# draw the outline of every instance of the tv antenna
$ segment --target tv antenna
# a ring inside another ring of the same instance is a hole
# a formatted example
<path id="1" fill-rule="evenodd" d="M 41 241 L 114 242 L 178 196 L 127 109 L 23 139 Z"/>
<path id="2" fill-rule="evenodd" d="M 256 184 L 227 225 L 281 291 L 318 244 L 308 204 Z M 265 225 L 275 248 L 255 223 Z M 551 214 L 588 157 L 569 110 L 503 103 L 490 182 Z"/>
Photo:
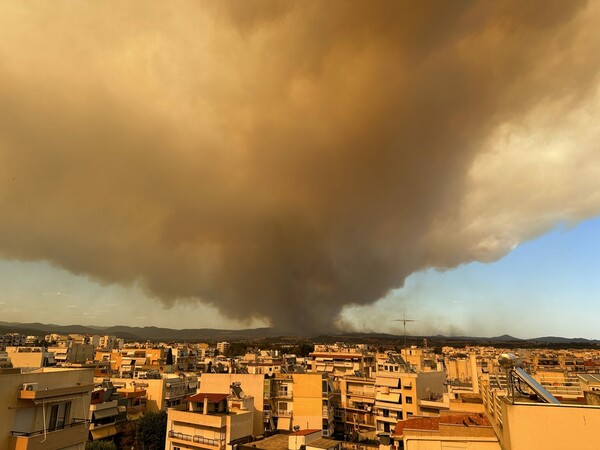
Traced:
<path id="1" fill-rule="evenodd" d="M 403 315 L 405 316 L 401 319 L 396 319 L 392 321 L 397 322 L 402 322 L 403 324 L 404 344 L 405 354 L 404 356 L 406 357 L 407 340 L 406 325 L 408 323 L 414 322 L 418 322 L 418 320 L 414 319 L 408 319 L 406 318 L 406 314 Z"/>

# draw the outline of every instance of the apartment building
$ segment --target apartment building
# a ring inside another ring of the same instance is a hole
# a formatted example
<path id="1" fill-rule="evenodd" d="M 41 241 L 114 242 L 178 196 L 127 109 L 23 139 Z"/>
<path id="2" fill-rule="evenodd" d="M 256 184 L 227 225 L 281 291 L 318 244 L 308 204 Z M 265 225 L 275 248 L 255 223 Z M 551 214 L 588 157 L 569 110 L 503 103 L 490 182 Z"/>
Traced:
<path id="1" fill-rule="evenodd" d="M 161 372 L 165 370 L 167 352 L 166 348 L 161 347 L 159 348 L 128 348 L 120 350 L 112 350 L 108 357 L 111 366 L 111 370 L 118 372 L 121 377 L 126 377 L 128 376 L 135 377 L 137 372 L 142 372 L 153 371 Z M 95 357 L 96 361 L 107 360 L 106 351 L 97 351 Z"/>
<path id="2" fill-rule="evenodd" d="M 254 397 L 254 419 L 253 434 L 258 435 L 262 434 L 267 430 L 278 430 L 290 431 L 296 426 L 322 430 L 323 435 L 330 436 L 334 430 L 333 406 L 332 402 L 333 394 L 333 388 L 326 374 L 310 373 L 275 374 L 269 377 L 263 374 L 216 374 L 208 373 L 202 375 L 201 381 L 200 392 L 207 392 L 228 393 L 232 383 L 239 383 L 245 393 Z"/>
<path id="3" fill-rule="evenodd" d="M 94 360 L 94 352 L 95 350 L 93 345 L 73 340 L 69 340 L 58 346 L 48 348 L 48 352 L 53 353 L 55 362 L 59 365 L 76 364 L 82 364 Z"/>
<path id="4" fill-rule="evenodd" d="M 333 386 L 326 373 L 295 373 L 293 374 L 276 374 L 274 378 L 270 378 L 270 400 L 269 404 L 271 413 L 276 420 L 276 429 L 290 431 L 296 427 L 303 429 L 321 429 L 323 436 L 331 436 L 334 431 L 334 423 Z"/>
<path id="5" fill-rule="evenodd" d="M 199 384 L 197 375 L 188 375 L 182 374 L 181 376 L 171 375 L 164 377 L 159 376 L 155 378 L 110 378 L 111 383 L 121 391 L 130 391 L 134 392 L 142 390 L 145 391 L 145 407 L 147 411 L 155 412 L 180 405 L 185 402 L 185 397 L 196 394 Z M 95 383 L 101 383 L 106 378 L 96 378 Z"/>
<path id="6" fill-rule="evenodd" d="M 265 405 L 269 400 L 268 393 L 270 389 L 264 387 L 269 384 L 265 380 L 265 376 L 260 374 L 237 374 L 225 373 L 221 374 L 215 373 L 202 373 L 199 393 L 211 393 L 230 394 L 232 385 L 238 384 L 245 394 L 254 398 L 253 407 L 253 434 L 257 436 L 263 434 L 265 429 L 265 425 L 263 421 L 263 412 L 265 409 Z"/>
<path id="7" fill-rule="evenodd" d="M 438 417 L 426 417 L 412 418 L 398 422 L 391 436 L 396 448 L 402 448 L 406 450 L 438 450 L 450 449 L 457 450 L 461 449 L 478 450 L 501 450 L 493 428 L 485 415 L 481 414 L 445 414 Z"/>
<path id="8" fill-rule="evenodd" d="M 444 372 L 404 372 L 378 371 L 375 383 L 376 392 L 374 408 L 376 428 L 378 433 L 382 432 L 389 433 L 398 421 L 415 416 L 436 415 L 442 410 L 450 408 L 443 400 L 445 377 Z"/>
<path id="9" fill-rule="evenodd" d="M 13 368 L 32 368 L 49 367 L 55 365 L 54 354 L 41 347 L 7 347 L 6 350 Z"/>
<path id="10" fill-rule="evenodd" d="M 442 370 L 441 363 L 438 363 L 436 354 L 429 348 L 422 348 L 414 346 L 401 349 L 400 354 L 403 360 L 409 364 L 419 372 L 438 371 Z M 378 366 L 381 360 L 378 358 Z M 385 357 L 383 362 L 385 363 Z"/>
<path id="11" fill-rule="evenodd" d="M 4 351 L 0 351 L 0 368 L 6 368 L 11 367 L 11 363 L 10 359 L 8 355 L 8 352 Z"/>
<path id="12" fill-rule="evenodd" d="M 228 350 L 230 346 L 230 343 L 228 342 L 223 341 L 216 344 L 216 349 L 218 350 L 219 354 L 224 355 Z"/>
<path id="13" fill-rule="evenodd" d="M 90 408 L 88 417 L 90 433 L 89 437 L 91 441 L 111 438 L 121 431 L 123 425 L 127 420 L 126 400 L 122 399 L 119 395 L 115 386 L 110 381 L 106 380 L 100 384 L 96 385 L 91 395 Z"/>
<path id="14" fill-rule="evenodd" d="M 98 337 L 98 346 L 104 349 L 110 349 L 108 350 L 117 349 L 122 349 L 124 346 L 124 339 L 111 335 L 105 335 Z"/>
<path id="15" fill-rule="evenodd" d="M 444 357 L 444 364 L 446 372 L 449 389 L 450 392 L 470 392 L 479 393 L 478 379 L 482 366 L 478 365 L 477 357 L 475 353 L 471 352 L 467 354 L 457 354 L 450 356 Z"/>
<path id="16" fill-rule="evenodd" d="M 211 450 L 230 450 L 241 444 L 251 441 L 253 434 L 254 398 L 245 394 L 240 388 L 234 386 L 231 393 L 199 393 L 189 398 L 185 405 L 168 409 L 167 436 L 165 450 L 190 450 L 194 449 Z"/>
<path id="17" fill-rule="evenodd" d="M 333 376 L 355 375 L 358 374 L 369 377 L 375 372 L 376 362 L 375 354 L 369 351 L 367 347 L 363 345 L 350 346 L 343 344 L 336 344 L 332 345 L 315 345 L 315 350 L 309 355 L 312 359 L 311 362 L 311 372 L 327 373 Z"/>
<path id="18" fill-rule="evenodd" d="M 340 378 L 339 382 L 340 402 L 335 412 L 335 416 L 336 425 L 340 425 L 338 429 L 347 436 L 353 436 L 359 439 L 375 439 L 377 434 L 375 418 L 375 399 L 376 393 L 375 382 L 375 378 L 372 378 L 348 375 Z"/>
<path id="19" fill-rule="evenodd" d="M 88 438 L 88 424 L 87 420 L 90 403 L 90 394 L 94 386 L 92 382 L 93 370 L 84 369 L 41 368 L 36 370 L 16 369 L 0 369 L 0 444 L 0 448 L 10 450 L 35 450 L 39 449 L 66 450 L 82 449 Z"/>
<path id="20" fill-rule="evenodd" d="M 518 366 L 518 359 L 513 355 L 502 355 L 499 359 L 504 367 L 505 378 L 481 375 L 480 382 L 484 407 L 503 449 L 508 450 L 521 450 L 540 448 L 551 450 L 556 449 L 575 448 L 579 450 L 596 449 L 600 440 L 600 406 L 561 402 L 543 386 Z"/>
<path id="21" fill-rule="evenodd" d="M 8 347 L 14 347 L 25 346 L 27 338 L 26 336 L 19 333 L 8 333 L 0 335 L 0 350 L 4 350 Z"/>
<path id="22" fill-rule="evenodd" d="M 199 351 L 198 350 L 186 345 L 177 345 L 171 348 L 172 351 L 173 363 L 178 370 L 192 370 L 196 369 L 198 362 Z"/>

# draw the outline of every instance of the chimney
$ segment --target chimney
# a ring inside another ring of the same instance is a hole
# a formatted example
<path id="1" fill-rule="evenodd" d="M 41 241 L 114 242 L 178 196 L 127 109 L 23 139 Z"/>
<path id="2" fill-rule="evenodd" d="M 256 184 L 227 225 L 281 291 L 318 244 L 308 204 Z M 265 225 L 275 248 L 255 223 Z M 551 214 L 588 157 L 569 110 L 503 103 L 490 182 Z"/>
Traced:
<path id="1" fill-rule="evenodd" d="M 206 415 L 208 414 L 208 400 L 206 396 L 204 397 L 203 408 L 203 414 Z"/>

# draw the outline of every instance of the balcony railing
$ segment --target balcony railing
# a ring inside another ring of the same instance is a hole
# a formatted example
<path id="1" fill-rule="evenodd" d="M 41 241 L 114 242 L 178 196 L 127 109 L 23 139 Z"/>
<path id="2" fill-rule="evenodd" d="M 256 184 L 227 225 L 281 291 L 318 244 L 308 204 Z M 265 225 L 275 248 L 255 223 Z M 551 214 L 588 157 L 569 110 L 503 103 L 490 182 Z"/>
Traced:
<path id="1" fill-rule="evenodd" d="M 274 414 L 278 416 L 290 417 L 292 414 L 292 410 L 277 410 L 273 412 L 275 413 Z"/>
<path id="2" fill-rule="evenodd" d="M 374 392 L 356 391 L 352 390 L 348 390 L 346 395 L 359 396 L 373 398 L 375 397 L 375 393 Z"/>
<path id="3" fill-rule="evenodd" d="M 171 399 L 184 397 L 186 394 L 187 393 L 183 390 L 177 390 L 175 391 L 166 391 L 165 394 L 165 399 Z"/>
<path id="4" fill-rule="evenodd" d="M 290 390 L 279 390 L 277 391 L 276 392 L 276 396 L 282 398 L 292 398 L 292 391 Z"/>
<path id="5" fill-rule="evenodd" d="M 211 439 L 196 435 L 191 435 L 183 433 L 170 430 L 168 434 L 169 438 L 176 439 L 183 441 L 191 442 L 217 448 L 224 448 L 225 444 L 225 439 Z"/>
<path id="6" fill-rule="evenodd" d="M 87 422 L 82 419 L 76 419 L 71 423 L 62 426 L 44 430 L 38 430 L 30 432 L 12 431 L 10 433 L 8 450 L 13 450 L 17 449 L 22 450 L 41 450 L 49 448 L 63 448 L 82 444 L 88 439 L 88 431 Z"/>

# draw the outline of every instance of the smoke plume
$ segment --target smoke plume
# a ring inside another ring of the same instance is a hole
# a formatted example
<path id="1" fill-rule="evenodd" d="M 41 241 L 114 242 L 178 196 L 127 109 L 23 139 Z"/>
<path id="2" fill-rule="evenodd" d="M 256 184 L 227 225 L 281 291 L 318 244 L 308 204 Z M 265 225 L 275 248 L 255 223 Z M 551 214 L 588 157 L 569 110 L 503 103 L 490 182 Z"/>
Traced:
<path id="1" fill-rule="evenodd" d="M 0 6 L 0 253 L 1 257 L 31 261 L 42 260 L 105 283 L 138 284 L 167 305 L 188 298 L 215 305 L 226 316 L 238 319 L 265 318 L 283 329 L 328 331 L 345 304 L 370 304 L 401 285 L 409 274 L 429 267 L 450 268 L 471 261 L 492 261 L 562 221 L 575 222 L 600 213 L 599 89 L 600 40 L 598 4 L 577 1 L 301 2 L 56 3 L 6 2 Z"/>

